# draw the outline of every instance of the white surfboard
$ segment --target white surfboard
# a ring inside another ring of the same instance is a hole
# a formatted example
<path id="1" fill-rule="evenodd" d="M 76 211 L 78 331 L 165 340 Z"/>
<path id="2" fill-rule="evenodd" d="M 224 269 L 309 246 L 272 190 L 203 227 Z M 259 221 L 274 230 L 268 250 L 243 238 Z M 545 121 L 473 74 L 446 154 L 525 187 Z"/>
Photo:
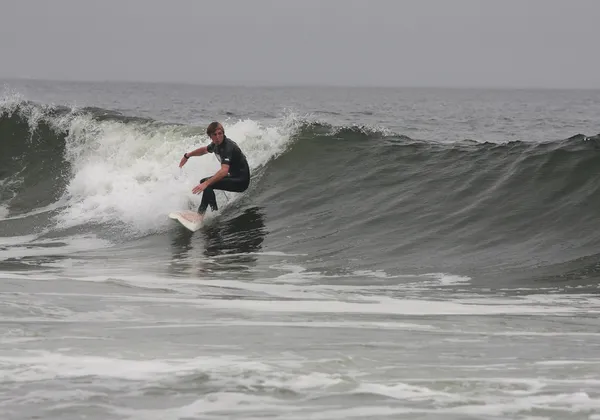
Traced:
<path id="1" fill-rule="evenodd" d="M 183 211 L 178 211 L 169 213 L 169 218 L 177 221 L 189 230 L 193 232 L 197 231 L 202 225 L 202 219 L 199 213 L 192 211 L 187 210 Z"/>

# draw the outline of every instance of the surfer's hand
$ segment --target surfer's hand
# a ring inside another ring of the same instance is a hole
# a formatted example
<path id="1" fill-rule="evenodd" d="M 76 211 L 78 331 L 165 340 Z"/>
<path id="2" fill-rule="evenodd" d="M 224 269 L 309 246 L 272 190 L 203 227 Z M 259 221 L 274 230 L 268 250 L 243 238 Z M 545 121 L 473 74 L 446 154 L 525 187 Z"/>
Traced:
<path id="1" fill-rule="evenodd" d="M 179 166 L 180 168 L 184 166 L 187 162 L 188 160 L 184 155 L 181 160 Z"/>
<path id="2" fill-rule="evenodd" d="M 205 190 L 207 186 L 206 183 L 202 183 L 198 185 L 191 191 L 195 194 L 198 194 Z"/>

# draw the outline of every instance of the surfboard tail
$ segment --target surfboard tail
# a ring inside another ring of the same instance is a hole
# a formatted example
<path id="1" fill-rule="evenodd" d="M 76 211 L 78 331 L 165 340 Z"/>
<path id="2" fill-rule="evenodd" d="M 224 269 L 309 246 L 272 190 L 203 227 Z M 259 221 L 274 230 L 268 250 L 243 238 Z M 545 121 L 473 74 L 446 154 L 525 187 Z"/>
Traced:
<path id="1" fill-rule="evenodd" d="M 177 221 L 183 226 L 194 233 L 196 231 L 202 227 L 203 221 L 203 216 L 196 212 L 190 211 L 178 211 L 169 213 L 169 218 Z"/>

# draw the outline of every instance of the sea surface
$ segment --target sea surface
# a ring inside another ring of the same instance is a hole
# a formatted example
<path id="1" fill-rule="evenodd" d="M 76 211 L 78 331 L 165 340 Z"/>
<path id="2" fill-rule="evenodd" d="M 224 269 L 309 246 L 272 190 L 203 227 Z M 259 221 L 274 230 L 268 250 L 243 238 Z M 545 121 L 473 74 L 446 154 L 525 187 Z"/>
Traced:
<path id="1" fill-rule="evenodd" d="M 391 419 L 450 420 L 501 419 L 600 419 L 600 90 L 520 90 L 285 87 L 230 87 L 165 84 L 100 83 L 0 80 L 0 419 L 57 419 L 273 419 L 294 420 Z M 209 213 L 205 226 L 193 234 L 166 217 L 170 211 L 196 208 L 202 197 L 191 192 L 199 180 L 220 168 L 214 155 L 193 158 L 182 168 L 177 167 L 183 154 L 210 142 L 204 128 L 214 119 L 223 122 L 227 136 L 240 144 L 252 168 L 252 186 L 243 194 L 216 192 L 220 211 Z"/>

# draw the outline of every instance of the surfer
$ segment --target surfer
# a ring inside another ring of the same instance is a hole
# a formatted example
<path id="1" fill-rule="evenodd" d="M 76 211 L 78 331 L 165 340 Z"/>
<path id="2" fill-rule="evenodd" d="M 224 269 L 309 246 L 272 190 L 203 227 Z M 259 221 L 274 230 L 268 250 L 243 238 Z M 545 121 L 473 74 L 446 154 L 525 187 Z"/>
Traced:
<path id="1" fill-rule="evenodd" d="M 209 205 L 213 211 L 218 210 L 214 189 L 235 192 L 243 192 L 248 188 L 250 181 L 250 170 L 245 156 L 238 145 L 232 140 L 225 136 L 225 131 L 221 123 L 217 122 L 213 122 L 207 126 L 206 134 L 211 138 L 211 142 L 208 146 L 203 146 L 188 153 L 184 153 L 179 165 L 180 168 L 184 166 L 190 157 L 195 156 L 201 156 L 207 153 L 215 153 L 221 164 L 221 168 L 211 177 L 203 178 L 197 186 L 192 191 L 195 195 L 203 192 L 202 201 L 197 211 L 202 219 Z"/>

